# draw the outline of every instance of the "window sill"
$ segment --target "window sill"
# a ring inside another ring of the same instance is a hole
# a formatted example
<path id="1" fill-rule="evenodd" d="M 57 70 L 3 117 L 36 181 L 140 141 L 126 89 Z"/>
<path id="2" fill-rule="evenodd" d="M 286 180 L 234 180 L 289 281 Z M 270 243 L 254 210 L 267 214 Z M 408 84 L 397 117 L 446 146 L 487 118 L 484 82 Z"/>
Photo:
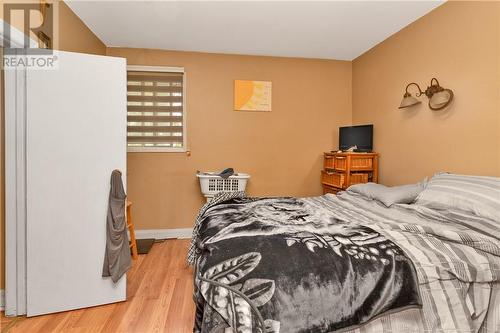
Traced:
<path id="1" fill-rule="evenodd" d="M 188 150 L 185 148 L 170 148 L 150 147 L 152 148 L 144 147 L 138 147 L 136 148 L 132 147 L 128 147 L 127 149 L 127 153 L 186 153 Z"/>

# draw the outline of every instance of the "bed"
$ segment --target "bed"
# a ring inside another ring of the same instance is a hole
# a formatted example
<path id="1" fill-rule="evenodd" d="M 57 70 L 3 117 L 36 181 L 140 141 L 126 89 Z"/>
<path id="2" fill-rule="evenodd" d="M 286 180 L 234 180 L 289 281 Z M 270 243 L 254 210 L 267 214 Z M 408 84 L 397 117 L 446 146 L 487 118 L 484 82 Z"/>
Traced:
<path id="1" fill-rule="evenodd" d="M 249 198 L 239 192 L 222 194 L 201 209 L 194 231 L 188 260 L 195 265 L 194 298 L 196 305 L 194 332 L 367 332 L 500 332 L 500 205 L 500 178 L 475 177 L 440 174 L 433 178 L 413 204 L 392 203 L 388 206 L 372 196 L 351 191 L 306 198 Z"/>

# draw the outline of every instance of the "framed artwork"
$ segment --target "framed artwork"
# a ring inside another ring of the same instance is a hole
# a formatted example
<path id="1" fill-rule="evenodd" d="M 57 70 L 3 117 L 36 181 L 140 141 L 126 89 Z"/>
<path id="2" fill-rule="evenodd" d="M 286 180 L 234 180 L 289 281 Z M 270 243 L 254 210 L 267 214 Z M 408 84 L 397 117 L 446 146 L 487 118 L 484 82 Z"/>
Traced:
<path id="1" fill-rule="evenodd" d="M 271 111 L 272 82 L 270 81 L 234 80 L 234 111 Z"/>

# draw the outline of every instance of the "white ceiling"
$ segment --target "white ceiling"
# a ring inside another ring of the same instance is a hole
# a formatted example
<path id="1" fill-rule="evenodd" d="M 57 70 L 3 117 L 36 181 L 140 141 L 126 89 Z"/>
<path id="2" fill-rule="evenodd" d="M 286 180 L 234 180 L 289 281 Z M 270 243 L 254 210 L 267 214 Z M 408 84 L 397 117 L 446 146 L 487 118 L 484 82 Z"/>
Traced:
<path id="1" fill-rule="evenodd" d="M 310 1 L 228 1 L 224 2 L 206 1 L 82 1 L 65 1 L 72 9 L 108 47 L 128 47 L 238 54 L 281 56 L 352 60 L 388 37 L 443 3 L 444 1 L 327 1 L 316 2 Z"/>

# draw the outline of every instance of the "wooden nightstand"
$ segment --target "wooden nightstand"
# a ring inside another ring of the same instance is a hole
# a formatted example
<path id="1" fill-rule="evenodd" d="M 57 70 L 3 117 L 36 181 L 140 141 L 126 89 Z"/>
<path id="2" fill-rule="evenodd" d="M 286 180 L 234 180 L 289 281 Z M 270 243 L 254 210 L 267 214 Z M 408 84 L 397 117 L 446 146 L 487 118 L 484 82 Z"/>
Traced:
<path id="1" fill-rule="evenodd" d="M 378 183 L 378 153 L 366 153 L 344 152 L 339 153 L 333 152 L 328 153 L 324 153 L 324 167 L 321 173 L 321 181 L 323 188 L 323 194 L 330 193 L 336 194 L 339 191 L 344 190 L 351 185 L 361 183 L 373 182 Z"/>

